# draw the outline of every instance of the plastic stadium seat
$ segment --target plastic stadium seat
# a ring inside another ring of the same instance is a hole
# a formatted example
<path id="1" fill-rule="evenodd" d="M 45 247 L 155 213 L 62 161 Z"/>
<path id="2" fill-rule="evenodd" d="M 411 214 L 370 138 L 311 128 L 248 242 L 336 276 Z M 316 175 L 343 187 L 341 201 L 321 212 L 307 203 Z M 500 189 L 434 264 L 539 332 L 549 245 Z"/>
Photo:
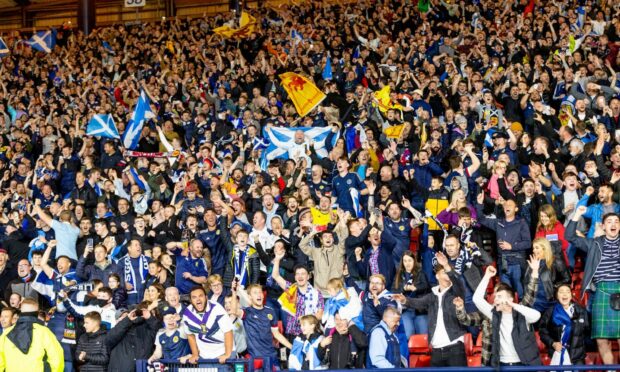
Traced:
<path id="1" fill-rule="evenodd" d="M 473 347 L 473 355 L 481 354 L 482 350 L 482 340 L 483 338 L 482 331 L 478 336 L 476 343 Z"/>
<path id="2" fill-rule="evenodd" d="M 415 354 L 429 354 L 430 350 L 428 339 L 428 334 L 414 334 L 409 338 L 408 346 L 410 353 Z"/>
<path id="3" fill-rule="evenodd" d="M 538 331 L 536 331 L 535 334 L 536 340 L 540 354 L 547 354 L 546 351 L 546 345 L 541 341 L 540 336 Z"/>
<path id="4" fill-rule="evenodd" d="M 551 359 L 547 353 L 543 353 L 540 355 L 541 359 L 543 365 L 546 366 L 550 365 Z"/>
<path id="5" fill-rule="evenodd" d="M 467 363 L 468 367 L 480 367 L 481 365 L 481 355 L 476 355 L 472 356 L 469 356 L 467 359 Z"/>
<path id="6" fill-rule="evenodd" d="M 588 365 L 598 365 L 603 364 L 599 353 L 597 352 L 588 352 L 587 354 L 586 352 L 585 364 Z"/>
<path id="7" fill-rule="evenodd" d="M 415 363 L 414 364 L 409 366 L 409 368 L 415 368 L 430 367 L 431 365 L 431 357 L 428 355 L 416 355 Z"/>
<path id="8" fill-rule="evenodd" d="M 464 338 L 464 345 L 466 356 L 472 356 L 473 354 L 473 341 L 471 333 L 467 332 L 469 333 L 465 333 Z"/>

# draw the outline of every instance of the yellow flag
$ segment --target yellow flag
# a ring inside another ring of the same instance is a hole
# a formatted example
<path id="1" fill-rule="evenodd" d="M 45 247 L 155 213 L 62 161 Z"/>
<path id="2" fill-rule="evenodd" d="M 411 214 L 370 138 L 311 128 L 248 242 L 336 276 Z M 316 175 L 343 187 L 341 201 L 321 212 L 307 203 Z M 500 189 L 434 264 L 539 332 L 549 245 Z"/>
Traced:
<path id="1" fill-rule="evenodd" d="M 292 100 L 299 115 L 303 117 L 309 113 L 325 99 L 326 95 L 309 80 L 305 77 L 292 72 L 287 72 L 279 76 L 282 82 L 282 85 L 287 92 L 291 100 Z"/>
<path id="2" fill-rule="evenodd" d="M 381 90 L 374 92 L 374 97 L 377 103 L 379 110 L 383 113 L 387 112 L 390 108 L 401 110 L 403 109 L 403 106 L 399 104 L 392 104 L 390 96 L 391 90 L 389 85 L 385 85 Z"/>
<path id="3" fill-rule="evenodd" d="M 404 126 L 404 124 L 400 124 L 402 125 L 397 125 L 388 127 L 383 130 L 384 134 L 390 139 L 398 139 L 400 136 L 403 130 Z"/>
<path id="4" fill-rule="evenodd" d="M 257 24 L 257 20 L 252 16 L 246 12 L 242 12 L 240 22 L 240 27 L 236 29 L 226 25 L 213 29 L 215 33 L 226 38 L 230 38 L 241 39 L 249 37 L 252 33 L 256 31 Z"/>

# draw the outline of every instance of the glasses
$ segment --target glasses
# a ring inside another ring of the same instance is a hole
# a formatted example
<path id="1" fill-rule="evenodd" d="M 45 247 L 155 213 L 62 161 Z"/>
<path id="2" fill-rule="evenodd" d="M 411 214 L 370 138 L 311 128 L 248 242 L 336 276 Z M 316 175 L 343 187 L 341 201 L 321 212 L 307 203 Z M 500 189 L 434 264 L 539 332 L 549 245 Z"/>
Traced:
<path id="1" fill-rule="evenodd" d="M 219 283 L 214 283 L 210 285 L 211 288 L 216 287 L 222 287 L 222 283 L 218 282 Z"/>
<path id="2" fill-rule="evenodd" d="M 382 282 L 370 282 L 371 285 L 384 285 L 384 283 Z"/>

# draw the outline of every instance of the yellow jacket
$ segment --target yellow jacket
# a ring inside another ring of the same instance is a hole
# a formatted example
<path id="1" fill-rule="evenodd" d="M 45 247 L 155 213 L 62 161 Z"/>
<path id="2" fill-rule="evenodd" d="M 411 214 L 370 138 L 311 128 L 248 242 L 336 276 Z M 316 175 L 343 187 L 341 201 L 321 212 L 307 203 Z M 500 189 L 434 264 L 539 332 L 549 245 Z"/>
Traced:
<path id="1" fill-rule="evenodd" d="M 52 372 L 63 372 L 64 368 L 64 355 L 62 347 L 53 333 L 46 327 L 39 324 L 33 324 L 33 329 L 32 342 L 28 354 L 22 353 L 7 336 L 14 326 L 7 328 L 0 337 L 0 371 L 7 372 L 44 371 L 44 365 L 43 360 L 47 356 L 47 363 L 50 367 Z"/>

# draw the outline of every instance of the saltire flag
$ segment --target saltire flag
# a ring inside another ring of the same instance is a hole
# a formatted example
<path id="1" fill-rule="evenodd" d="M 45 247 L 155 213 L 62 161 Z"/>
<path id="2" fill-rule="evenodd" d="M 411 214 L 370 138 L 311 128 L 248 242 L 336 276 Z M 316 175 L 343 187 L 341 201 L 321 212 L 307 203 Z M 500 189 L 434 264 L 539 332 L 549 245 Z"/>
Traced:
<path id="1" fill-rule="evenodd" d="M 346 123 L 345 130 L 345 141 L 347 152 L 347 154 L 351 154 L 358 146 L 359 143 L 356 141 L 358 128 L 351 123 L 349 122 L 350 123 Z"/>
<path id="2" fill-rule="evenodd" d="M 577 9 L 577 26 L 580 30 L 581 29 L 584 27 L 585 23 L 586 12 L 584 7 L 583 6 L 579 6 Z"/>
<path id="3" fill-rule="evenodd" d="M 112 115 L 108 114 L 95 114 L 89 122 L 87 126 L 86 134 L 90 136 L 96 136 L 110 138 L 120 139 L 120 136 L 114 122 Z"/>
<path id="4" fill-rule="evenodd" d="M 306 141 L 310 140 L 314 141 L 314 149 L 317 155 L 321 158 L 328 156 L 328 151 L 326 147 L 326 142 L 331 132 L 332 127 L 304 127 L 284 128 L 272 127 L 263 129 L 263 138 L 269 141 L 268 147 L 264 149 L 262 156 L 266 159 L 267 163 L 277 158 L 284 159 L 289 159 L 288 153 L 288 149 L 292 147 L 295 143 L 295 133 L 303 130 Z M 331 138 L 331 147 L 335 146 L 340 134 L 337 132 Z"/>
<path id="5" fill-rule="evenodd" d="M 233 125 L 235 129 L 241 129 L 245 128 L 245 125 L 242 118 L 240 117 L 238 118 L 232 118 L 230 121 Z"/>
<path id="6" fill-rule="evenodd" d="M 0 58 L 8 56 L 10 53 L 10 52 L 7 45 L 3 39 L 1 37 L 0 39 Z"/>
<path id="7" fill-rule="evenodd" d="M 385 85 L 382 89 L 373 93 L 376 102 L 379 109 L 382 113 L 386 113 L 389 109 L 393 109 L 402 110 L 403 106 L 397 103 L 392 103 L 391 96 L 390 98 L 391 89 L 389 85 Z"/>
<path id="8" fill-rule="evenodd" d="M 309 113 L 323 101 L 326 97 L 326 95 L 308 79 L 301 75 L 291 72 L 289 72 L 279 75 L 282 82 L 282 85 L 288 94 L 289 98 L 293 101 L 295 107 L 298 114 L 303 117 Z"/>
<path id="9" fill-rule="evenodd" d="M 56 32 L 53 28 L 52 30 L 36 32 L 27 43 L 34 49 L 47 53 L 50 53 L 55 46 L 56 42 Z"/>
<path id="10" fill-rule="evenodd" d="M 354 210 L 357 218 L 361 218 L 363 217 L 363 213 L 362 208 L 360 202 L 360 196 L 359 191 L 355 188 L 350 188 L 349 190 L 351 197 L 353 205 Z"/>
<path id="11" fill-rule="evenodd" d="M 360 48 L 361 47 L 357 46 L 354 51 L 353 55 L 352 56 L 353 59 L 357 59 L 360 58 Z"/>
<path id="12" fill-rule="evenodd" d="M 262 149 L 266 149 L 269 147 L 270 143 L 270 141 L 269 140 L 265 138 L 265 139 L 257 137 L 254 137 L 252 141 L 253 149 L 254 151 Z"/>
<path id="13" fill-rule="evenodd" d="M 115 54 L 115 52 L 111 46 L 107 41 L 103 41 L 102 44 L 103 48 L 109 53 L 111 54 Z"/>
<path id="14" fill-rule="evenodd" d="M 155 114 L 151 111 L 149 98 L 143 90 L 142 90 L 139 98 L 131 118 L 122 136 L 122 142 L 124 147 L 131 150 L 135 149 L 138 145 L 143 126 L 146 120 L 155 118 Z"/>
<path id="15" fill-rule="evenodd" d="M 36 277 L 34 281 L 30 286 L 49 301 L 50 305 L 55 306 L 56 296 L 56 292 L 54 289 L 54 279 L 47 276 L 44 271 L 41 271 Z M 60 279 L 63 287 L 71 286 L 77 283 L 77 276 L 75 271 L 71 270 Z M 59 275 L 55 270 L 54 272 L 54 277 Z"/>
<path id="16" fill-rule="evenodd" d="M 331 60 L 331 56 L 328 55 L 327 58 L 322 74 L 323 79 L 325 80 L 329 80 L 333 79 L 332 65 Z"/>
<path id="17" fill-rule="evenodd" d="M 140 181 L 139 175 L 136 169 L 133 166 L 129 168 L 129 171 L 134 180 L 134 181 L 138 187 L 142 190 L 146 190 L 146 187 L 144 183 L 141 179 Z"/>
<path id="18" fill-rule="evenodd" d="M 291 32 L 291 37 L 296 45 L 297 44 L 300 42 L 303 42 L 303 37 L 299 32 L 294 29 L 292 29 Z"/>
<path id="19" fill-rule="evenodd" d="M 558 100 L 563 98 L 566 94 L 566 85 L 564 81 L 558 81 L 556 84 L 553 95 L 553 100 Z"/>

